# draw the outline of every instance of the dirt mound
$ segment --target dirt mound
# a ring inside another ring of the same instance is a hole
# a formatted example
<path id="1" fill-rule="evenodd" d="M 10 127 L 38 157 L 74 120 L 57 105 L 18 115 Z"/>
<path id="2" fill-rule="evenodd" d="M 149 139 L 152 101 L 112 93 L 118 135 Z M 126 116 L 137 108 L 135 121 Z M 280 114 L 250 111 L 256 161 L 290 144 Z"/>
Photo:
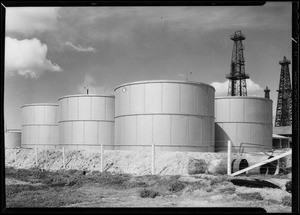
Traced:
<path id="1" fill-rule="evenodd" d="M 193 161 L 201 161 L 201 164 L 205 164 L 206 173 L 214 173 L 220 163 L 221 162 L 211 162 L 215 160 L 224 160 L 227 154 L 221 153 L 182 152 L 161 152 L 157 151 L 155 155 L 155 174 L 166 175 L 189 175 L 189 165 Z M 115 150 L 105 150 L 103 160 L 104 158 L 103 170 L 106 171 L 120 173 L 126 173 L 136 175 L 144 175 L 151 174 L 151 160 L 152 156 L 150 151 L 137 151 Z M 33 149 L 7 149 L 5 152 L 5 163 L 7 167 L 22 168 L 27 168 L 36 167 L 47 170 L 58 170 L 63 168 L 63 155 L 62 150 L 39 150 L 37 156 L 38 164 L 36 164 L 36 151 Z M 65 161 L 66 169 L 74 169 L 90 171 L 101 169 L 101 155 L 100 151 L 76 150 L 65 151 Z"/>
<path id="2" fill-rule="evenodd" d="M 101 152 L 95 150 L 91 151 L 87 150 L 65 150 L 65 160 L 63 160 L 63 154 L 62 150 L 43 150 L 39 149 L 36 157 L 36 151 L 33 149 L 18 148 L 20 149 L 5 149 L 5 165 L 8 167 L 21 168 L 26 169 L 34 167 L 47 170 L 59 170 L 64 168 L 64 162 L 65 164 L 65 169 L 75 169 L 85 171 L 90 171 L 101 170 Z M 177 152 L 157 151 L 155 154 L 155 174 L 162 175 L 186 175 L 207 173 L 212 174 L 227 174 L 227 153 L 197 152 Z M 151 151 L 137 151 L 115 150 L 105 150 L 103 160 L 103 171 L 119 173 L 125 173 L 135 175 L 147 175 L 151 174 L 151 170 L 152 156 Z M 233 155 L 232 159 L 238 158 L 238 155 Z M 255 158 L 252 154 L 252 159 L 256 159 Z M 38 163 L 36 165 L 36 158 Z"/>

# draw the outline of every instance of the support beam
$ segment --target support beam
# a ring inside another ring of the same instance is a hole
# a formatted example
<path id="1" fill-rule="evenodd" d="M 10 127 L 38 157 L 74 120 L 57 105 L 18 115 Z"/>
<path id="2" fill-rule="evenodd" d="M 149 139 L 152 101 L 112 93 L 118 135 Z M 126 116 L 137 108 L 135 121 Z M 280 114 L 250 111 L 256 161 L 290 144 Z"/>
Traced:
<path id="1" fill-rule="evenodd" d="M 231 168 L 231 142 L 232 141 L 228 140 L 228 151 L 227 166 L 227 174 L 230 175 L 232 171 Z"/>
<path id="2" fill-rule="evenodd" d="M 152 175 L 155 175 L 155 145 L 153 141 L 152 144 L 152 166 L 151 164 L 152 170 L 151 171 Z"/>
<path id="3" fill-rule="evenodd" d="M 66 169 L 66 165 L 65 152 L 65 147 L 62 147 L 62 151 L 63 161 L 63 169 Z"/>
<path id="4" fill-rule="evenodd" d="M 267 163 L 269 163 L 273 161 L 277 160 L 281 158 L 291 154 L 292 152 L 291 150 L 287 152 L 280 155 L 274 157 L 270 159 L 263 161 L 251 166 L 241 170 L 232 174 L 231 175 L 231 176 L 235 176 L 248 171 L 255 168 L 263 165 Z"/>
<path id="5" fill-rule="evenodd" d="M 101 159 L 100 172 L 102 173 L 103 172 L 104 164 L 104 150 L 103 143 L 101 143 Z"/>

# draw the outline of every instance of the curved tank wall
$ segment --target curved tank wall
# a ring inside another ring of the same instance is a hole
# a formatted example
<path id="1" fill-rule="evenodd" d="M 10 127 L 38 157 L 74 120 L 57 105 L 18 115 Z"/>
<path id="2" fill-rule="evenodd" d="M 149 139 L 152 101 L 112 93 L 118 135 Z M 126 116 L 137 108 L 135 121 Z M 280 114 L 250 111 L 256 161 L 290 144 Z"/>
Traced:
<path id="1" fill-rule="evenodd" d="M 30 148 L 34 147 L 47 149 L 48 148 L 56 148 L 59 143 L 58 124 L 58 104 L 46 103 L 40 103 L 38 104 L 28 104 L 21 107 L 22 117 L 22 147 L 26 148 Z"/>
<path id="2" fill-rule="evenodd" d="M 136 150 L 150 149 L 153 142 L 156 146 L 156 149 L 160 150 L 177 151 L 193 151 L 214 152 L 214 95 L 215 91 L 213 87 L 207 84 L 196 82 L 157 80 L 155 81 L 148 81 L 134 82 L 121 85 L 115 88 L 115 96 L 116 100 L 115 113 L 115 149 Z"/>
<path id="3" fill-rule="evenodd" d="M 8 148 L 21 147 L 21 130 L 15 130 L 17 129 L 12 130 L 10 129 L 5 132 L 5 148 Z"/>
<path id="4" fill-rule="evenodd" d="M 82 94 L 80 95 L 75 95 L 65 96 L 59 99 L 59 110 L 60 114 L 59 121 L 60 142 L 62 146 L 73 149 L 100 149 L 101 144 L 103 144 L 105 149 L 113 149 L 114 137 L 114 96 L 106 96 L 90 94 Z"/>
<path id="5" fill-rule="evenodd" d="M 215 99 L 215 142 L 216 152 L 227 150 L 228 139 L 232 141 L 232 152 L 238 152 L 242 142 L 242 149 L 246 152 L 258 152 L 272 149 L 272 100 L 260 97 L 251 97 L 230 96 L 226 97 L 220 97 Z"/>

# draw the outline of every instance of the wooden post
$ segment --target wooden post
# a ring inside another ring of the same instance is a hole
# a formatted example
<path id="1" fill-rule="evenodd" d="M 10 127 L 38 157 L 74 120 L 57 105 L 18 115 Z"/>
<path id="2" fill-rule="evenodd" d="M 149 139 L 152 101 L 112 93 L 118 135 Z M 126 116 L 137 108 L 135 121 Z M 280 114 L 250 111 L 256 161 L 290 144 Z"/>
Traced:
<path id="1" fill-rule="evenodd" d="M 35 148 L 35 157 L 36 165 L 38 165 L 38 148 Z"/>
<path id="2" fill-rule="evenodd" d="M 62 151 L 63 161 L 63 167 L 65 170 L 66 166 L 65 153 L 65 147 L 62 147 Z"/>
<path id="3" fill-rule="evenodd" d="M 228 140 L 228 153 L 227 157 L 228 155 L 227 162 L 227 175 L 230 175 L 231 173 L 231 142 L 232 141 Z"/>
<path id="4" fill-rule="evenodd" d="M 16 149 L 15 154 L 15 164 L 17 160 L 17 153 L 18 149 Z"/>
<path id="5" fill-rule="evenodd" d="M 153 176 L 154 174 L 155 176 L 155 145 L 153 141 L 152 143 L 152 172 L 151 170 Z"/>
<path id="6" fill-rule="evenodd" d="M 100 172 L 103 172 L 103 166 L 104 159 L 103 155 L 104 157 L 103 143 L 101 143 L 101 161 Z"/>

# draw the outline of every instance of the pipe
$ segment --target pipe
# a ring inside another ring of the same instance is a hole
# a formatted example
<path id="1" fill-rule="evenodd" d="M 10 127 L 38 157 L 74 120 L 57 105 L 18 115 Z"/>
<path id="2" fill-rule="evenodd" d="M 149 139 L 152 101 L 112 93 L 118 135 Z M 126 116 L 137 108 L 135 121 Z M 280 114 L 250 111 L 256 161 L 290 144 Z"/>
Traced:
<path id="1" fill-rule="evenodd" d="M 152 172 L 151 170 L 153 176 L 154 174 L 155 176 L 155 145 L 153 141 L 152 143 Z"/>
<path id="2" fill-rule="evenodd" d="M 233 160 L 232 164 L 233 168 L 233 172 L 232 170 L 233 173 L 239 171 L 248 167 L 249 167 L 248 161 L 246 159 L 242 158 L 238 158 L 238 159 Z"/>
<path id="3" fill-rule="evenodd" d="M 278 160 L 274 160 L 276 161 L 273 161 L 267 164 L 268 171 L 267 174 L 271 175 L 275 175 L 275 174 L 277 171 L 279 163 Z M 270 159 L 274 157 L 275 156 L 271 156 L 267 159 Z"/>
<path id="4" fill-rule="evenodd" d="M 235 176 L 248 171 L 255 168 L 263 165 L 267 163 L 269 163 L 273 161 L 277 160 L 281 158 L 291 154 L 292 152 L 293 151 L 289 151 L 287 152 L 282 154 L 274 157 L 270 159 L 263 161 L 251 166 L 239 171 L 235 173 L 231 174 L 231 176 Z"/>

